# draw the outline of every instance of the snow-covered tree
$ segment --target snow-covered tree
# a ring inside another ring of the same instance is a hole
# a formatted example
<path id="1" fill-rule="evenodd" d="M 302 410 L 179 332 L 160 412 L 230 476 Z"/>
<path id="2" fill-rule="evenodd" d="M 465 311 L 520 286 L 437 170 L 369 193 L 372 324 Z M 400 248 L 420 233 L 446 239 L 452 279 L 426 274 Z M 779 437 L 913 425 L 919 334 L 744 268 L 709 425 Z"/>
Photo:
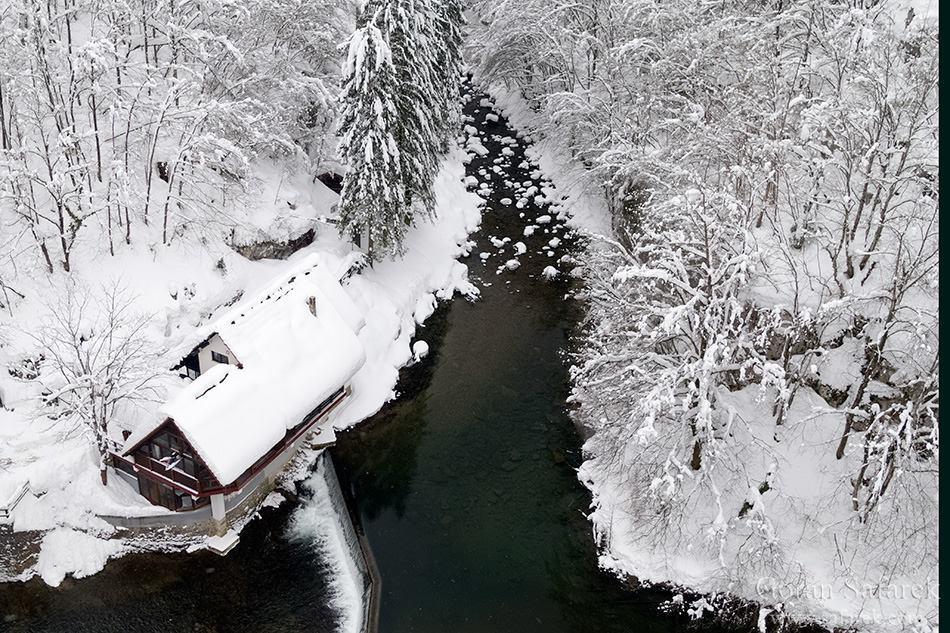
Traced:
<path id="1" fill-rule="evenodd" d="M 339 211 L 343 230 L 358 233 L 368 229 L 371 251 L 375 256 L 398 251 L 405 233 L 412 220 L 412 212 L 403 178 L 403 155 L 396 141 L 399 125 L 399 111 L 394 100 L 399 88 L 391 50 L 382 30 L 386 25 L 381 12 L 368 19 L 352 36 L 344 72 L 343 113 L 341 120 L 341 156 L 348 169 L 342 192 Z"/>
<path id="2" fill-rule="evenodd" d="M 593 254 L 605 266 L 591 288 L 591 341 L 574 372 L 578 400 L 592 406 L 590 424 L 598 431 L 589 444 L 607 466 L 625 471 L 631 497 L 636 497 L 637 513 L 662 522 L 662 534 L 675 529 L 686 515 L 700 516 L 709 502 L 716 513 L 735 516 L 743 510 L 728 507 L 726 499 L 744 496 L 748 481 L 734 470 L 744 454 L 742 423 L 719 402 L 725 393 L 760 382 L 783 398 L 788 389 L 779 367 L 770 356 L 771 343 L 783 324 L 781 311 L 760 309 L 743 298 L 744 291 L 759 259 L 740 204 L 728 197 L 693 189 L 645 209 L 640 233 L 628 237 L 628 245 L 611 241 Z"/>
<path id="3" fill-rule="evenodd" d="M 341 203 L 341 225 L 345 232 L 359 232 L 368 227 L 372 257 L 376 258 L 401 252 L 403 236 L 416 217 L 433 215 L 435 208 L 433 185 L 448 138 L 454 137 L 458 108 L 461 10 L 456 2 L 438 3 L 427 0 L 376 0 L 365 5 L 362 25 L 352 37 L 344 72 L 345 82 L 341 128 L 341 153 L 347 168 Z"/>
<path id="4" fill-rule="evenodd" d="M 326 159 L 336 117 L 334 106 L 339 87 L 337 46 L 349 27 L 349 0 L 309 3 L 298 0 L 255 0 L 241 4 L 212 0 L 198 4 L 172 0 L 93 1 L 11 0 L 0 13 L 0 121 L 0 210 L 5 224 L 12 222 L 26 230 L 47 269 L 71 270 L 75 248 L 114 252 L 124 244 L 166 245 L 185 236 L 202 239 L 227 232 L 242 221 L 243 206 L 235 204 L 256 177 L 249 165 L 259 159 L 318 163 Z"/>
<path id="5" fill-rule="evenodd" d="M 69 432 L 80 432 L 88 434 L 99 456 L 99 470 L 105 484 L 107 460 L 110 448 L 109 437 L 110 425 L 117 415 L 130 415 L 137 406 L 157 398 L 157 380 L 161 370 L 143 335 L 148 319 L 134 313 L 132 298 L 114 288 L 93 293 L 69 281 L 64 292 L 49 303 L 45 321 L 29 335 L 35 340 L 42 359 L 42 369 L 39 379 L 43 386 L 42 403 L 49 417 L 65 419 Z"/>
<path id="6" fill-rule="evenodd" d="M 520 94 L 535 111 L 537 131 L 566 147 L 602 188 L 616 233 L 586 252 L 590 315 L 576 371 L 580 420 L 592 429 L 583 476 L 595 493 L 594 522 L 603 537 L 662 539 L 671 557 L 688 542 L 711 543 L 725 578 L 757 560 L 793 576 L 791 551 L 799 546 L 769 511 L 776 506 L 816 527 L 803 533 L 833 557 L 839 544 L 851 558 L 835 563 L 835 573 L 845 577 L 861 564 L 873 574 L 919 573 L 912 564 L 936 537 L 936 461 L 939 450 L 937 360 L 938 101 L 936 21 L 895 3 L 726 2 L 713 5 L 695 2 L 478 0 L 471 5 L 478 18 L 469 50 L 483 78 Z M 815 464 L 825 498 L 805 501 L 788 494 L 790 460 Z M 694 244 L 714 243 L 713 257 L 698 256 Z M 755 389 L 758 409 L 737 414 Z M 684 205 L 687 191 L 698 191 L 701 204 Z M 900 534 L 899 543 L 882 548 L 889 534 Z M 806 450 L 803 433 L 821 444 Z M 621 524 L 631 533 L 611 534 Z"/>
<path id="7" fill-rule="evenodd" d="M 449 141 L 456 135 L 461 123 L 460 79 L 463 71 L 462 58 L 463 36 L 462 29 L 465 22 L 461 0 L 446 0 L 435 4 L 438 12 L 436 25 L 444 41 L 444 46 L 440 46 L 438 50 L 437 68 L 440 72 L 439 82 L 445 93 L 443 100 L 445 107 L 442 111 L 443 136 L 446 150 Z"/>

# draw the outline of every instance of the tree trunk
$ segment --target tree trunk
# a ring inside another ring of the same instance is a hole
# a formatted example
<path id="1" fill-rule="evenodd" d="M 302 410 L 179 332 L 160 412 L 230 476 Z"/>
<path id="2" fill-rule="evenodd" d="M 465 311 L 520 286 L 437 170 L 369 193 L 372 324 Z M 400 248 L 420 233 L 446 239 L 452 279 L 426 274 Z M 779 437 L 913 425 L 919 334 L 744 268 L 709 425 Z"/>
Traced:
<path id="1" fill-rule="evenodd" d="M 98 182 L 102 183 L 102 167 L 101 146 L 98 122 L 97 109 L 97 101 L 95 95 L 90 95 L 90 104 L 95 142 L 97 166 L 97 178 Z"/>
<path id="2" fill-rule="evenodd" d="M 701 440 L 697 438 L 694 442 L 690 464 L 691 470 L 698 471 L 701 467 L 701 455 L 702 445 Z"/>
<path id="3" fill-rule="evenodd" d="M 9 136 L 7 129 L 4 98 L 2 81 L 0 83 L 0 149 L 7 150 L 11 148 Z"/>

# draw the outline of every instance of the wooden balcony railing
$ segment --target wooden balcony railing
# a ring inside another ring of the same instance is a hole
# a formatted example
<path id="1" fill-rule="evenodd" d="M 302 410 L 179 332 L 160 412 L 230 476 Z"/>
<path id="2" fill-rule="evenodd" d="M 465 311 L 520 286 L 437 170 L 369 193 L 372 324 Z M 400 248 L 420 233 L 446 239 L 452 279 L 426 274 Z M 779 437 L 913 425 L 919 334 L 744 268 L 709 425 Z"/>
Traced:
<path id="1" fill-rule="evenodd" d="M 134 454 L 134 462 L 135 466 L 146 470 L 162 479 L 178 484 L 182 488 L 187 489 L 187 492 L 196 494 L 200 492 L 202 488 L 200 480 L 196 477 L 174 468 L 168 469 L 165 464 L 146 455 L 138 452 Z"/>

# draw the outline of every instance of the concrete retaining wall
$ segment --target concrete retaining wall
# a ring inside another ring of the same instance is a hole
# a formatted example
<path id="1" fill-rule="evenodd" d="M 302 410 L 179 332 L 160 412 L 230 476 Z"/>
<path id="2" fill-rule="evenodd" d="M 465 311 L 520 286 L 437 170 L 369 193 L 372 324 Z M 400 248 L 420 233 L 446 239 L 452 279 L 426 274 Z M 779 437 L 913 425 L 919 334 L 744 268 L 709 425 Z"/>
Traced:
<path id="1" fill-rule="evenodd" d="M 33 530 L 14 532 L 11 524 L 0 524 L 0 582 L 13 580 L 36 563 L 38 556 L 44 532 Z"/>
<path id="2" fill-rule="evenodd" d="M 335 464 L 329 451 L 324 451 L 320 457 L 322 461 L 320 467 L 328 487 L 332 504 L 353 559 L 356 563 L 362 578 L 362 597 L 363 601 L 362 628 L 363 633 L 374 633 L 378 630 L 379 610 L 379 601 L 381 589 L 381 581 L 372 551 L 360 524 L 358 515 L 348 495 L 345 495 L 340 485 Z"/>

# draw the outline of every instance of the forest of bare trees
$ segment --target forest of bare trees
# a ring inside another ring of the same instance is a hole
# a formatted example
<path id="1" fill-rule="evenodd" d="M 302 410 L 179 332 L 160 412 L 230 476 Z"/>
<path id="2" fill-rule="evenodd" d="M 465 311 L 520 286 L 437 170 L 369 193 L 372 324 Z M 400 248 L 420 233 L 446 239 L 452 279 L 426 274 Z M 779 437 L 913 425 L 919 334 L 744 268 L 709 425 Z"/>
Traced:
<path id="1" fill-rule="evenodd" d="M 339 80 L 339 46 L 348 34 L 352 17 L 345 4 L 268 0 L 240 3 L 172 0 L 120 2 L 72 0 L 17 0 L 3 4 L 0 20 L 0 187 L 6 233 L 15 243 L 4 243 L 5 253 L 36 252 L 48 270 L 73 268 L 73 252 L 84 245 L 113 254 L 120 244 L 144 243 L 167 245 L 189 231 L 196 235 L 242 221 L 232 204 L 252 177 L 248 166 L 257 157 L 299 156 L 316 165 L 333 149 L 332 131 Z"/>
<path id="2" fill-rule="evenodd" d="M 790 0 L 709 3 L 596 0 L 585 2 L 484 0 L 474 3 L 481 23 L 471 50 L 485 79 L 516 93 L 534 110 L 540 133 L 558 137 L 598 183 L 611 211 L 613 235 L 593 239 L 587 254 L 588 318 L 575 369 L 579 419 L 590 432 L 582 476 L 596 497 L 592 520 L 606 550 L 631 574 L 647 568 L 637 554 L 654 549 L 672 569 L 682 548 L 696 543 L 724 578 L 740 582 L 776 572 L 793 584 L 813 573 L 822 579 L 923 577 L 936 571 L 938 421 L 938 55 L 936 23 L 921 6 L 884 1 L 820 2 Z M 820 557 L 811 570 L 799 567 L 803 548 Z"/>

